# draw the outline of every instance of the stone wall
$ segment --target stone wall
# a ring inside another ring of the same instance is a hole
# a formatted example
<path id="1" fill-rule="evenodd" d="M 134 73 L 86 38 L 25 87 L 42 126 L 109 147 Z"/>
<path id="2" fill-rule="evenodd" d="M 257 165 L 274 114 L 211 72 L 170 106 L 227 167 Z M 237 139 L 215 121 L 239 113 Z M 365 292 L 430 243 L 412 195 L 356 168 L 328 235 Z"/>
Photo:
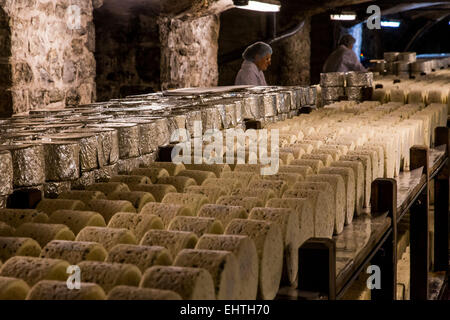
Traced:
<path id="1" fill-rule="evenodd" d="M 141 10 L 130 10 L 129 14 L 121 15 L 106 5 L 94 11 L 94 21 L 96 28 L 96 51 L 95 56 L 97 63 L 97 96 L 99 101 L 104 101 L 129 95 L 147 93 L 160 90 L 160 53 L 159 30 L 156 20 L 158 16 L 149 14 L 144 15 Z"/>
<path id="2" fill-rule="evenodd" d="M 161 85 L 163 89 L 189 87 L 216 86 L 218 82 L 218 67 L 217 63 L 218 43 L 220 24 L 218 15 L 210 15 L 196 19 L 183 21 L 179 19 L 163 18 L 159 19 L 161 50 Z"/>
<path id="3" fill-rule="evenodd" d="M 2 88 L 2 98 L 9 99 L 9 103 L 2 102 L 2 114 L 20 113 L 39 108 L 57 108 L 73 105 L 89 103 L 96 99 L 95 79 L 96 65 L 94 56 L 95 44 L 95 29 L 93 23 L 93 7 L 102 5 L 102 0 L 23 0 L 19 1 L 1 0 L 0 4 L 5 16 L 2 20 L 0 33 L 2 38 L 1 47 L 2 63 L 7 62 L 11 71 L 11 81 Z M 3 41 L 4 37 L 10 31 L 10 41 Z M 5 52 L 10 54 L 10 58 L 5 58 Z M 6 70 L 3 63 L 2 72 Z"/>

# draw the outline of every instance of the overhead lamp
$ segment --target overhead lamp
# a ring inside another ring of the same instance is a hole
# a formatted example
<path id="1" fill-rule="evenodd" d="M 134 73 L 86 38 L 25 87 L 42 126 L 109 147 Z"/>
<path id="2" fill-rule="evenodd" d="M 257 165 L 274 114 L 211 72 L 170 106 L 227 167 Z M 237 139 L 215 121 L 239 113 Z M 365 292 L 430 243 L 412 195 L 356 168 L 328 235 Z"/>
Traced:
<path id="1" fill-rule="evenodd" d="M 352 12 L 341 12 L 343 13 L 335 14 L 330 14 L 330 19 L 332 20 L 349 21 L 356 20 L 356 13 Z"/>
<path id="2" fill-rule="evenodd" d="M 236 8 L 255 11 L 264 12 L 278 12 L 280 11 L 281 3 L 280 5 L 278 1 L 270 1 L 270 3 L 266 2 L 247 0 L 233 0 L 233 2 Z"/>
<path id="3" fill-rule="evenodd" d="M 381 21 L 381 26 L 384 27 L 395 28 L 399 28 L 401 23 L 398 21 Z"/>

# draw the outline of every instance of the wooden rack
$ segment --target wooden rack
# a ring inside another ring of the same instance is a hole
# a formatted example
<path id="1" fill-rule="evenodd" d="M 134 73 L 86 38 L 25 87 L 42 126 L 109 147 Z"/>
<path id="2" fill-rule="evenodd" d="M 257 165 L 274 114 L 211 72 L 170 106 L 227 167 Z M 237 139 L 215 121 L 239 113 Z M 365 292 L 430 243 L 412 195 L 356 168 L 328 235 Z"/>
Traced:
<path id="1" fill-rule="evenodd" d="M 371 289 L 371 300 L 395 300 L 397 287 L 397 227 L 408 211 L 410 214 L 410 294 L 411 300 L 439 299 L 446 287 L 449 267 L 449 210 L 449 175 L 450 133 L 447 127 L 436 128 L 435 142 L 436 148 L 430 149 L 424 146 L 413 146 L 410 151 L 410 171 L 401 173 L 397 179 L 377 179 L 372 183 L 371 206 L 371 213 L 355 218 L 352 224 L 345 227 L 343 232 L 332 239 L 312 238 L 305 242 L 299 250 L 298 288 L 286 287 L 280 289 L 276 299 L 302 300 L 307 299 L 325 299 L 334 300 L 341 299 L 368 264 L 379 266 L 381 273 L 381 289 Z M 429 185 L 434 182 L 435 187 L 434 200 L 434 268 L 430 269 L 429 248 L 429 220 L 430 216 L 429 199 Z"/>

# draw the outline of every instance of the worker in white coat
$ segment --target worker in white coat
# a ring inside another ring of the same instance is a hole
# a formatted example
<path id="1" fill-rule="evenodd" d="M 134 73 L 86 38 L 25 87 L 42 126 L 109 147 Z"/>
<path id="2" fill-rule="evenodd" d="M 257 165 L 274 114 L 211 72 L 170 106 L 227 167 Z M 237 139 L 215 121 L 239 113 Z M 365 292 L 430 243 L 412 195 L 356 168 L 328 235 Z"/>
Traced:
<path id="1" fill-rule="evenodd" d="M 343 72 L 356 71 L 367 72 L 366 68 L 363 67 L 354 51 L 352 50 L 354 45 L 356 41 L 351 35 L 347 34 L 341 37 L 339 42 L 339 46 L 327 59 L 324 65 L 323 70 L 324 73 L 333 72 Z"/>
<path id="2" fill-rule="evenodd" d="M 271 46 L 263 42 L 257 42 L 247 48 L 244 52 L 242 56 L 244 60 L 238 73 L 235 80 L 235 85 L 246 85 L 263 86 L 267 86 L 266 80 L 263 72 L 267 70 L 271 62 L 272 50 Z"/>

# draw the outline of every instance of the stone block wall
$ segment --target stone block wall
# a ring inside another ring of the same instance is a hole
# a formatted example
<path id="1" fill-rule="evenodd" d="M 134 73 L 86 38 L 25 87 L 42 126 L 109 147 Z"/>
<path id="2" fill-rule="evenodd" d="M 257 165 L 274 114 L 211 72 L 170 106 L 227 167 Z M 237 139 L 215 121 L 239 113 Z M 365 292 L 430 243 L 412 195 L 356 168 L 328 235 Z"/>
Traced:
<path id="1" fill-rule="evenodd" d="M 1 71 L 8 73 L 7 68 L 11 69 L 11 82 L 1 84 L 2 100 L 9 102 L 2 102 L 0 112 L 4 115 L 21 113 L 40 108 L 60 108 L 70 105 L 89 103 L 96 100 L 96 87 L 95 82 L 96 64 L 93 52 L 95 51 L 95 28 L 93 22 L 93 8 L 102 4 L 100 0 L 2 0 L 0 4 L 4 17 L 0 18 L 1 60 Z M 9 31 L 10 41 L 5 40 L 5 36 Z M 9 58 L 5 56 L 5 52 L 10 52 Z"/>

